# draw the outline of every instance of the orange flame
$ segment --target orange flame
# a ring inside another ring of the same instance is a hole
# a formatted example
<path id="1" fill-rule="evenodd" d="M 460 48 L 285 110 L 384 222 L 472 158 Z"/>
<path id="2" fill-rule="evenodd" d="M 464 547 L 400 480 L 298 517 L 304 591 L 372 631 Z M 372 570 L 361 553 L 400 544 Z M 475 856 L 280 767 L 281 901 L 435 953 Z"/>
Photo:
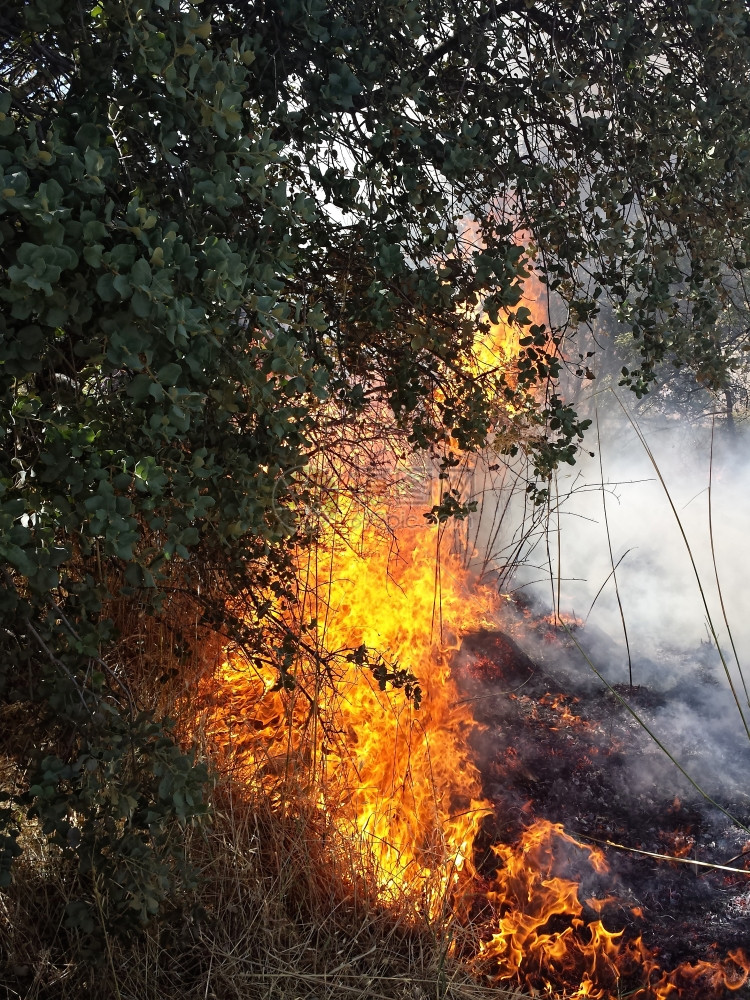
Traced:
<path id="1" fill-rule="evenodd" d="M 366 508 L 355 505 L 326 524 L 316 547 L 306 550 L 298 568 L 300 600 L 296 617 L 276 598 L 273 611 L 298 636 L 294 689 L 278 689 L 275 665 L 230 649 L 218 676 L 201 690 L 204 733 L 222 763 L 252 790 L 265 794 L 281 810 L 306 800 L 324 817 L 330 851 L 349 843 L 383 903 L 410 899 L 431 916 L 450 906 L 456 919 L 479 920 L 482 940 L 474 962 L 483 974 L 549 995 L 562 988 L 568 1000 L 615 1000 L 624 977 L 630 977 L 632 998 L 671 1000 L 687 990 L 739 989 L 750 978 L 750 960 L 737 950 L 722 963 L 698 962 L 665 974 L 644 944 L 604 925 L 601 917 L 611 898 L 580 900 L 578 883 L 568 877 L 571 867 L 606 872 L 604 854 L 569 837 L 560 824 L 534 821 L 516 846 L 498 844 L 492 849 L 500 864 L 488 888 L 473 866 L 473 851 L 483 818 L 493 809 L 482 797 L 481 781 L 467 738 L 475 722 L 450 673 L 451 655 L 469 630 L 497 627 L 499 595 L 474 583 L 460 560 L 450 553 L 443 527 L 415 527 L 408 507 L 388 511 L 385 498 L 373 491 Z M 494 330 L 495 343 L 477 350 L 477 365 L 509 364 L 516 349 L 506 328 Z M 400 675 L 417 677 L 424 696 L 419 710 L 391 682 Z M 548 704 L 567 725 L 584 725 L 560 698 Z"/>
<path id="2" fill-rule="evenodd" d="M 345 535 L 339 526 L 325 530 L 322 547 L 299 568 L 306 613 L 316 624 L 307 637 L 311 653 L 297 670 L 298 686 L 294 692 L 274 691 L 270 669 L 248 665 L 240 654 L 232 651 L 222 667 L 218 690 L 204 719 L 205 732 L 245 781 L 282 799 L 282 785 L 292 777 L 311 788 L 339 835 L 357 843 L 368 856 L 370 869 L 386 900 L 407 889 L 437 907 L 471 857 L 472 846 L 488 806 L 481 798 L 479 777 L 466 740 L 473 721 L 469 706 L 461 701 L 449 668 L 449 657 L 465 630 L 480 624 L 492 625 L 497 596 L 487 588 L 471 591 L 455 557 L 438 553 L 439 531 L 408 528 L 399 531 L 397 547 L 389 546 L 380 522 L 359 511 L 348 518 Z M 418 676 L 424 699 L 419 710 L 388 683 L 383 691 L 372 673 L 361 665 L 361 648 L 378 653 L 392 671 L 398 669 Z"/>
<path id="3" fill-rule="evenodd" d="M 597 872 L 606 872 L 606 863 L 600 851 L 582 844 L 566 834 L 560 825 L 538 820 L 523 835 L 518 846 L 497 845 L 493 850 L 503 863 L 496 875 L 495 886 L 487 898 L 498 908 L 498 929 L 481 949 L 483 959 L 497 964 L 499 979 L 520 979 L 530 986 L 538 988 L 538 976 L 555 972 L 569 982 L 569 971 L 577 971 L 581 984 L 575 996 L 599 998 L 607 995 L 595 985 L 597 980 L 617 978 L 618 941 L 622 932 L 608 932 L 599 919 L 589 923 L 584 934 L 579 932 L 583 927 L 583 906 L 578 898 L 578 883 L 553 874 L 557 864 L 557 851 L 561 844 L 572 847 L 584 855 Z M 559 918 L 560 930 L 553 930 L 549 925 Z"/>
<path id="4" fill-rule="evenodd" d="M 483 940 L 475 960 L 483 974 L 549 995 L 562 989 L 569 1000 L 615 1000 L 623 981 L 632 983 L 630 996 L 644 1000 L 674 1000 L 681 995 L 709 997 L 724 989 L 737 990 L 750 978 L 750 960 L 739 950 L 720 963 L 696 962 L 666 973 L 641 939 L 631 940 L 605 926 L 601 913 L 612 899 L 579 899 L 579 885 L 565 873 L 582 867 L 606 873 L 604 854 L 571 838 L 558 823 L 534 821 L 515 846 L 496 844 L 492 849 L 500 864 L 488 888 L 473 867 L 472 851 L 484 816 L 490 811 L 466 737 L 475 724 L 468 703 L 462 701 L 450 671 L 450 656 L 467 630 L 496 626 L 498 596 L 487 588 L 475 588 L 459 561 L 449 553 L 438 529 L 402 528 L 388 545 L 380 520 L 358 511 L 325 532 L 324 543 L 300 568 L 307 617 L 314 622 L 305 634 L 306 653 L 298 667 L 298 687 L 292 691 L 274 691 L 274 672 L 231 651 L 205 711 L 205 732 L 245 783 L 270 795 L 280 807 L 304 794 L 312 797 L 331 828 L 331 845 L 352 843 L 384 903 L 411 898 L 421 911 L 434 915 L 449 903 L 457 919 L 470 919 L 479 908 Z M 380 652 L 388 665 L 416 674 L 424 693 L 419 710 L 387 682 L 383 689 L 358 659 L 361 646 Z"/>
<path id="5" fill-rule="evenodd" d="M 326 779 L 335 773 L 348 791 L 347 808 L 338 812 L 338 822 L 366 845 L 374 860 L 379 885 L 390 888 L 430 884 L 439 897 L 470 858 L 472 845 L 487 805 L 481 798 L 479 777 L 465 739 L 473 721 L 468 705 L 461 703 L 449 669 L 449 653 L 465 630 L 491 614 L 496 597 L 487 589 L 470 592 L 452 556 L 437 553 L 437 533 L 411 529 L 401 532 L 397 549 L 390 549 L 377 529 L 358 515 L 349 526 L 349 537 L 357 540 L 356 550 L 332 531 L 326 547 L 327 563 L 308 568 L 307 589 L 316 595 L 321 642 L 330 650 L 346 650 L 364 645 L 379 652 L 387 662 L 418 677 L 425 696 L 419 712 L 397 692 L 382 690 L 369 674 L 351 663 L 338 679 L 332 707 L 348 740 L 338 742 L 328 757 Z"/>

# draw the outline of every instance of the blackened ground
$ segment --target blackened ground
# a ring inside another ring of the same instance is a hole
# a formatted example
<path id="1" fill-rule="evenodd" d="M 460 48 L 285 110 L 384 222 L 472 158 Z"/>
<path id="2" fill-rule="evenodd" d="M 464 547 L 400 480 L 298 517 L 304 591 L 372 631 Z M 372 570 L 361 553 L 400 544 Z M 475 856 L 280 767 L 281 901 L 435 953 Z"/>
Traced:
<path id="1" fill-rule="evenodd" d="M 540 818 L 563 823 L 568 834 L 603 848 L 610 868 L 610 875 L 585 874 L 579 897 L 616 895 L 619 901 L 606 907 L 602 918 L 609 930 L 624 930 L 627 937 L 641 934 L 665 970 L 686 961 L 719 960 L 738 947 L 750 952 L 750 833 L 702 798 L 611 691 L 583 674 L 571 634 L 527 613 L 522 631 L 535 637 L 533 661 L 506 633 L 481 631 L 467 637 L 455 659 L 454 672 L 464 698 L 471 700 L 479 728 L 472 738 L 483 779 L 483 793 L 498 807 L 487 822 L 475 862 L 489 875 L 498 862 L 488 847 L 493 842 L 514 843 L 529 822 Z M 715 675 L 698 664 L 676 694 L 647 686 L 615 685 L 618 692 L 659 737 L 660 720 L 679 733 L 680 764 L 704 775 L 703 747 L 714 758 L 726 752 L 726 763 L 718 762 L 718 776 L 711 789 L 712 796 L 745 826 L 750 826 L 750 744 L 715 731 L 724 724 L 708 711 L 708 724 L 695 724 L 695 705 L 709 705 L 716 684 Z M 746 869 L 747 875 L 658 860 L 602 844 L 607 840 L 636 849 Z M 653 674 L 654 664 L 638 664 L 640 676 Z M 748 999 L 750 990 L 746 987 L 731 996 Z M 737 775 L 747 776 L 744 788 Z M 582 878 L 579 870 L 568 877 Z"/>

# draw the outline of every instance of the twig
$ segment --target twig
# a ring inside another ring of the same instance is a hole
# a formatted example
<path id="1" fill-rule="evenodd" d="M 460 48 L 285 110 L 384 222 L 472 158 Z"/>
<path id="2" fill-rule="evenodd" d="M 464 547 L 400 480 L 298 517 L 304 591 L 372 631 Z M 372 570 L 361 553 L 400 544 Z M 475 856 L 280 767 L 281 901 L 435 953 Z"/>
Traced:
<path id="1" fill-rule="evenodd" d="M 721 864 L 717 864 L 683 857 L 677 857 L 627 846 L 608 839 L 601 839 L 585 834 L 577 834 L 580 838 L 621 850 L 660 860 L 685 864 L 693 866 L 698 866 L 709 869 L 740 874 L 750 877 L 750 871 Z"/>
<path id="2" fill-rule="evenodd" d="M 99 656 L 90 655 L 90 659 L 94 660 L 118 685 L 124 693 L 127 699 L 132 715 L 135 716 L 135 706 L 132 695 L 128 687 L 110 666 Z M 73 637 L 78 640 L 80 638 L 60 607 L 55 601 L 52 601 L 53 607 Z"/>
<path id="3" fill-rule="evenodd" d="M 490 694 L 460 699 L 450 707 L 455 708 L 465 704 L 473 704 L 492 699 L 504 696 L 510 696 L 523 688 L 534 676 L 534 671 L 525 680 L 515 687 L 511 689 L 506 689 L 498 691 L 494 691 Z"/>
<path id="4" fill-rule="evenodd" d="M 53 653 L 28 619 L 26 623 L 29 631 L 42 650 L 46 653 L 52 663 L 63 671 L 74 687 L 84 708 L 89 714 L 93 714 L 90 707 L 87 703 L 82 689 L 75 677 L 66 664 Z"/>
<path id="5" fill-rule="evenodd" d="M 594 598 L 589 608 L 584 620 L 584 623 L 586 623 L 597 600 L 601 594 L 610 578 L 613 576 L 615 570 L 634 547 L 631 547 L 624 552 L 605 579 Z"/>

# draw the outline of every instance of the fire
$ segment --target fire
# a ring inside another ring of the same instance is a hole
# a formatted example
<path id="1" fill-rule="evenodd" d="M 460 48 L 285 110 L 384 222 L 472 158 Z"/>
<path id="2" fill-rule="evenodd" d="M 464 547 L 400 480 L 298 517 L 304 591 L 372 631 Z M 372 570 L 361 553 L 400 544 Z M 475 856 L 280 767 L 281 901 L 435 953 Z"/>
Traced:
<path id="1" fill-rule="evenodd" d="M 500 371 L 504 373 L 509 384 L 515 388 L 516 380 L 513 369 L 515 359 L 518 354 L 520 336 L 518 329 L 502 318 L 499 322 L 490 324 L 489 333 L 475 346 L 474 355 L 477 371 L 480 376 L 486 372 Z"/>
<path id="2" fill-rule="evenodd" d="M 656 1000 L 673 1000 L 683 994 L 684 990 L 691 989 L 694 995 L 703 996 L 715 995 L 721 990 L 737 991 L 746 984 L 750 975 L 750 960 L 741 949 L 730 952 L 725 961 L 716 963 L 705 961 L 686 963 L 670 973 L 662 973 L 651 988 Z M 646 955 L 646 964 L 650 961 Z"/>
<path id="3" fill-rule="evenodd" d="M 474 960 L 478 973 L 493 980 L 516 983 L 536 994 L 564 996 L 570 1000 L 615 1000 L 626 981 L 632 998 L 673 1000 L 685 990 L 737 990 L 750 978 L 750 961 L 738 950 L 721 963 L 697 962 L 666 974 L 642 942 L 604 924 L 612 897 L 579 899 L 579 883 L 570 874 L 603 876 L 607 869 L 603 853 L 574 839 L 558 824 L 533 819 L 516 845 L 494 844 L 495 873 L 475 869 L 474 849 L 484 818 L 495 810 L 483 797 L 481 778 L 467 738 L 476 724 L 451 675 L 451 658 L 466 633 L 498 625 L 500 595 L 477 584 L 453 553 L 443 526 L 423 526 L 407 503 L 388 508 L 387 491 L 372 490 L 365 504 L 340 505 L 320 531 L 317 544 L 300 555 L 298 570 L 299 601 L 295 607 L 269 595 L 271 610 L 295 638 L 294 687 L 279 686 L 276 665 L 229 648 L 219 674 L 199 692 L 204 736 L 222 763 L 249 791 L 266 795 L 278 810 L 292 810 L 304 802 L 321 817 L 327 852 L 349 851 L 380 902 L 394 905 L 411 899 L 414 911 L 433 917 L 451 911 L 455 920 L 475 921 L 481 942 Z M 496 329 L 493 344 L 478 351 L 478 365 L 509 365 L 515 350 L 510 332 Z M 583 725 L 564 698 L 548 702 L 563 726 Z M 421 707 L 398 682 L 421 688 Z"/>
<path id="4" fill-rule="evenodd" d="M 388 543 L 382 520 L 355 509 L 342 524 L 328 528 L 321 547 L 300 566 L 307 652 L 298 667 L 298 687 L 291 691 L 275 690 L 275 671 L 231 651 L 206 703 L 205 732 L 245 784 L 270 795 L 280 808 L 307 794 L 328 821 L 331 849 L 352 843 L 381 899 L 387 903 L 409 898 L 433 916 L 449 903 L 461 919 L 479 919 L 482 941 L 475 962 L 483 975 L 551 996 L 562 988 L 569 1000 L 611 1000 L 620 994 L 622 981 L 632 983 L 630 995 L 643 1000 L 674 1000 L 687 990 L 705 996 L 740 988 L 750 977 L 750 961 L 739 951 L 722 963 L 696 962 L 665 973 L 640 938 L 630 940 L 604 923 L 611 897 L 581 901 L 576 876 L 607 873 L 603 853 L 572 838 L 560 825 L 541 820 L 532 822 L 516 845 L 495 844 L 497 870 L 489 880 L 473 868 L 473 848 L 484 816 L 491 812 L 466 738 L 475 724 L 468 704 L 462 701 L 450 672 L 450 657 L 467 630 L 495 626 L 499 599 L 489 588 L 476 588 L 437 530 L 403 526 Z M 380 684 L 362 661 L 362 648 L 378 652 L 394 676 L 397 669 L 416 675 L 424 693 L 420 709 L 389 683 Z M 568 705 L 552 701 L 550 707 L 565 715 Z"/>
<path id="5" fill-rule="evenodd" d="M 578 700 L 577 698 L 558 694 L 553 699 L 550 695 L 546 695 L 539 699 L 539 704 L 548 708 L 559 715 L 560 726 L 552 727 L 553 730 L 563 726 L 568 728 L 572 727 L 577 728 L 589 728 L 588 723 L 572 712 L 569 702 L 575 704 Z"/>
<path id="6" fill-rule="evenodd" d="M 594 983 L 620 978 L 617 967 L 620 932 L 608 932 L 600 920 L 590 921 L 584 934 L 583 906 L 578 897 L 578 882 L 554 874 L 562 846 L 584 856 L 597 873 L 607 872 L 606 863 L 600 851 L 582 844 L 565 833 L 561 825 L 537 820 L 523 835 L 517 846 L 497 845 L 493 850 L 502 862 L 488 897 L 497 910 L 499 928 L 481 948 L 483 960 L 497 966 L 497 978 L 520 980 L 533 989 L 539 989 L 541 980 L 555 972 L 558 980 L 569 981 L 571 971 L 576 972 L 581 982 L 575 997 L 604 998 L 607 994 Z"/>
<path id="7" fill-rule="evenodd" d="M 677 858 L 683 858 L 688 856 L 695 844 L 695 839 L 687 829 L 670 833 L 665 833 L 664 838 L 668 844 L 668 849 L 670 854 Z"/>
<path id="8" fill-rule="evenodd" d="M 471 858 L 472 845 L 488 806 L 481 796 L 479 775 L 465 740 L 473 722 L 468 705 L 461 703 L 449 670 L 449 657 L 465 630 L 491 618 L 496 596 L 486 588 L 471 592 L 454 558 L 440 551 L 438 532 L 408 528 L 399 533 L 396 546 L 391 548 L 377 526 L 358 512 L 351 520 L 346 538 L 332 530 L 325 544 L 326 561 L 306 566 L 305 588 L 312 596 L 320 643 L 333 652 L 366 647 L 378 651 L 385 661 L 419 678 L 424 697 L 419 711 L 398 691 L 382 690 L 370 673 L 351 661 L 339 674 L 327 707 L 346 738 L 332 743 L 321 779 L 321 804 L 335 812 L 340 829 L 364 844 L 373 859 L 377 881 L 384 889 L 426 887 L 439 899 Z M 337 808 L 332 803 L 340 787 L 346 789 L 346 808 Z"/>
<path id="9" fill-rule="evenodd" d="M 640 938 L 632 939 L 605 924 L 611 897 L 579 899 L 579 878 L 607 873 L 603 853 L 572 838 L 559 824 L 533 820 L 516 845 L 494 844 L 496 872 L 491 876 L 474 868 L 473 850 L 484 817 L 494 810 L 482 795 L 481 781 L 467 738 L 475 724 L 468 703 L 461 698 L 450 672 L 451 656 L 468 630 L 497 627 L 498 594 L 477 586 L 452 554 L 441 529 L 404 526 L 388 539 L 383 518 L 354 508 L 342 522 L 327 529 L 319 549 L 310 551 L 300 569 L 305 651 L 297 667 L 297 688 L 278 691 L 275 672 L 232 649 L 204 701 L 204 732 L 247 787 L 262 790 L 282 809 L 307 796 L 326 822 L 328 850 L 354 846 L 362 870 L 384 904 L 411 900 L 416 911 L 434 916 L 450 907 L 455 919 L 478 922 L 481 944 L 474 960 L 478 972 L 494 980 L 516 983 L 538 995 L 563 996 L 572 1000 L 614 1000 L 627 982 L 630 996 L 644 1000 L 676 1000 L 680 995 L 711 996 L 723 989 L 737 990 L 750 979 L 750 960 L 740 951 L 717 963 L 696 962 L 666 973 Z M 394 678 L 399 670 L 417 676 L 423 694 L 421 708 L 376 672 L 383 664 Z M 375 675 L 364 662 L 364 651 L 378 651 Z M 549 706 L 564 716 L 569 706 L 561 702 Z"/>
<path id="10" fill-rule="evenodd" d="M 488 332 L 475 343 L 473 352 L 475 369 L 478 379 L 493 373 L 502 373 L 505 384 L 514 391 L 517 387 L 518 378 L 516 364 L 520 350 L 520 340 L 528 335 L 528 327 L 518 325 L 501 316 L 497 322 L 490 323 Z M 524 281 L 524 291 L 521 307 L 527 311 L 530 317 L 531 324 L 540 328 L 548 326 L 548 313 L 545 289 L 532 269 Z M 510 414 L 515 413 L 516 406 L 506 400 L 505 404 Z"/>
<path id="11" fill-rule="evenodd" d="M 289 781 L 315 790 L 316 801 L 339 838 L 358 844 L 383 898 L 388 901 L 407 891 L 435 910 L 471 860 L 472 847 L 489 804 L 482 800 L 479 776 L 466 740 L 473 721 L 469 706 L 462 703 L 450 672 L 450 655 L 468 628 L 491 623 L 498 596 L 485 587 L 472 590 L 455 557 L 440 551 L 439 531 L 407 527 L 398 532 L 396 545 L 385 536 L 384 521 L 357 510 L 346 520 L 346 531 L 328 526 L 321 546 L 299 567 L 304 613 L 314 624 L 306 636 L 308 654 L 297 670 L 298 687 L 292 692 L 274 691 L 274 675 L 232 651 L 222 667 L 218 690 L 204 719 L 204 731 L 246 783 L 271 793 L 279 801 L 290 795 Z M 416 675 L 423 694 L 420 710 L 390 683 L 381 685 L 362 659 L 376 652 L 385 670 Z"/>
<path id="12" fill-rule="evenodd" d="M 564 630 L 574 630 L 582 628 L 585 622 L 580 618 L 572 614 L 564 612 L 557 612 L 543 617 L 539 620 L 552 628 Z"/>
<path id="13" fill-rule="evenodd" d="M 554 873 L 562 865 L 564 869 L 583 863 L 601 875 L 608 870 L 603 853 L 568 836 L 561 825 L 542 820 L 531 824 L 516 846 L 498 845 L 493 850 L 501 862 L 488 898 L 495 911 L 497 930 L 481 945 L 480 960 L 498 979 L 519 981 L 536 995 L 548 988 L 550 976 L 568 1000 L 612 1000 L 623 995 L 642 1000 L 676 1000 L 688 990 L 691 996 L 714 997 L 723 989 L 738 990 L 750 979 L 750 959 L 740 949 L 730 953 L 725 961 L 686 963 L 669 972 L 662 971 L 656 958 L 639 937 L 627 941 L 622 931 L 609 931 L 601 919 L 584 920 L 584 906 L 579 898 L 579 883 Z M 613 897 L 585 900 L 586 908 L 598 913 L 617 900 Z M 623 982 L 632 982 L 632 987 L 623 994 Z"/>

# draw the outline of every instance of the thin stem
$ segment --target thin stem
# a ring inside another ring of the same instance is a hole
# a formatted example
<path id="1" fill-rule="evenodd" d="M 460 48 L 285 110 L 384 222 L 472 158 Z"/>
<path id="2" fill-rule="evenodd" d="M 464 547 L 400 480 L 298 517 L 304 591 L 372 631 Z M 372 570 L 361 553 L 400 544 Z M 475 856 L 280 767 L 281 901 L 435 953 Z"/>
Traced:
<path id="1" fill-rule="evenodd" d="M 600 587 L 595 596 L 584 619 L 584 623 L 586 623 L 596 602 L 606 586 L 607 583 L 612 576 L 615 570 L 625 558 L 633 548 L 632 546 L 631 548 L 627 549 L 619 559 Z"/>
<path id="2" fill-rule="evenodd" d="M 606 493 L 604 485 L 603 465 L 598 415 L 598 405 L 595 409 L 595 415 L 597 439 L 597 445 L 604 519 L 611 567 L 611 576 L 614 582 L 615 592 L 624 634 L 628 663 L 629 686 L 632 691 L 633 685 L 632 660 L 626 623 L 616 573 L 616 566 L 621 562 L 623 557 L 615 565 L 608 519 L 606 500 Z"/>
<path id="3" fill-rule="evenodd" d="M 560 507 L 559 490 L 557 473 L 555 473 L 555 489 L 556 505 L 555 510 L 557 526 L 557 595 L 556 618 L 556 623 L 560 621 L 561 611 L 561 584 L 562 580 L 561 573 L 561 564 L 562 560 L 561 545 L 560 512 Z"/>
<path id="4" fill-rule="evenodd" d="M 608 839 L 597 838 L 586 834 L 581 834 L 580 838 L 621 850 L 655 859 L 685 864 L 697 867 L 740 874 L 750 877 L 750 871 L 726 865 L 702 861 L 685 857 L 677 857 L 627 846 Z"/>

